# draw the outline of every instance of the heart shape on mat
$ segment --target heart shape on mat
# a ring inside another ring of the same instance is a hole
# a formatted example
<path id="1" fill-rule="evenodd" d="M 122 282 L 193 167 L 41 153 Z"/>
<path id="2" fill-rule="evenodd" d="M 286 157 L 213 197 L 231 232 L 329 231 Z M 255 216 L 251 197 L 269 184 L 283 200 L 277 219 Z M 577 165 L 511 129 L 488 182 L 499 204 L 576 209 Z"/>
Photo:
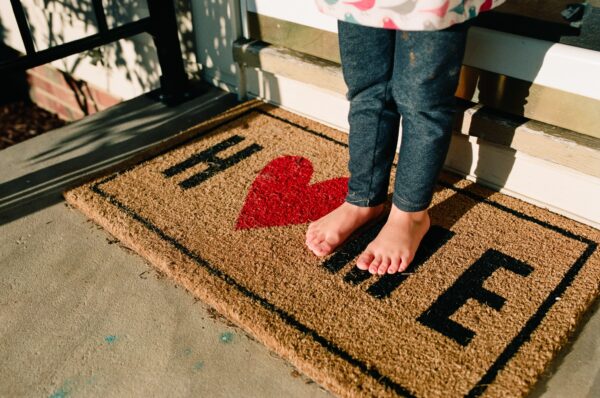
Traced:
<path id="1" fill-rule="evenodd" d="M 283 156 L 273 160 L 266 165 L 256 178 L 249 191 L 236 223 L 236 229 L 244 229 L 299 224 L 313 221 L 325 215 L 343 203 L 347 192 L 347 177 L 336 178 L 309 185 L 313 172 L 313 166 L 309 159 L 298 156 Z"/>

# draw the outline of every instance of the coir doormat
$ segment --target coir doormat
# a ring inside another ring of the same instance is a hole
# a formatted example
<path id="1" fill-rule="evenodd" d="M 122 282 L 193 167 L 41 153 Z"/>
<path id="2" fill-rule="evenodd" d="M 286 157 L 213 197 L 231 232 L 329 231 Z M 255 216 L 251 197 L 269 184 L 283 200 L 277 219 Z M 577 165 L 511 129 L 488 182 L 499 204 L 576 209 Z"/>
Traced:
<path id="1" fill-rule="evenodd" d="M 347 135 L 278 108 L 263 106 L 231 112 L 216 124 L 212 120 L 188 133 L 197 135 L 176 148 L 130 168 L 65 193 L 67 200 L 188 290 L 211 305 L 326 388 L 339 396 L 484 396 L 501 397 L 525 395 L 575 327 L 576 322 L 598 294 L 600 276 L 599 231 L 512 198 L 482 188 L 466 181 L 443 174 L 431 208 L 432 226 L 407 273 L 374 277 L 355 268 L 356 258 L 382 225 L 372 224 L 330 256 L 318 259 L 304 246 L 307 224 L 339 205 L 345 197 L 347 170 Z"/>

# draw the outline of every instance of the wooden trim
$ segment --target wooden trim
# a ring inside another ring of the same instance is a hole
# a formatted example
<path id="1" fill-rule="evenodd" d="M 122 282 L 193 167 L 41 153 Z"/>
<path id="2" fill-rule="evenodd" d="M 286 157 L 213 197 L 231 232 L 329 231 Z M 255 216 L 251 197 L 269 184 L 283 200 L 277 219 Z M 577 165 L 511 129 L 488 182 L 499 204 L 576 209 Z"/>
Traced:
<path id="1" fill-rule="evenodd" d="M 595 138 L 553 125 L 506 113 L 481 104 L 476 105 L 469 101 L 462 101 L 459 105 L 459 110 L 454 130 L 458 133 L 484 139 L 489 142 L 519 151 L 566 166 L 583 173 L 600 177 L 600 140 Z M 249 68 L 256 68 L 279 77 L 285 77 L 323 89 L 342 98 L 346 91 L 340 67 L 338 64 L 287 49 L 273 46 L 260 42 L 235 42 L 234 47 L 234 58 Z M 275 97 L 286 95 L 279 87 L 267 86 L 264 91 Z M 296 95 L 298 101 L 311 102 Z M 470 67 L 462 67 L 468 71 Z"/>
<path id="2" fill-rule="evenodd" d="M 486 105 L 498 110 L 525 117 L 595 137 L 600 137 L 600 100 L 555 88 L 533 83 L 503 74 L 484 70 L 473 66 L 463 65 L 460 84 L 457 94 L 459 98 Z M 276 46 L 280 52 L 289 51 L 299 57 L 311 57 L 315 60 L 327 61 L 331 64 L 339 64 L 339 48 L 337 40 L 337 34 L 290 22 L 254 13 L 248 11 L 248 20 L 251 38 Z M 323 88 L 339 90 L 342 86 L 338 80 L 334 83 L 327 81 Z M 266 66 L 263 59 L 255 65 Z M 259 51 L 271 51 L 266 45 Z M 309 73 L 302 81 L 313 78 Z M 313 79 L 315 84 L 320 85 L 319 80 Z"/>
<path id="3" fill-rule="evenodd" d="M 600 101 L 595 99 L 544 86 L 496 73 L 469 66 L 463 65 L 456 96 L 469 101 L 482 104 L 494 109 L 535 120 L 590 136 L 600 138 Z"/>
<path id="4" fill-rule="evenodd" d="M 322 30 L 288 21 L 270 17 L 252 12 L 248 12 L 247 17 L 251 39 L 263 41 L 267 43 L 286 48 L 340 64 L 338 38 L 337 33 Z"/>

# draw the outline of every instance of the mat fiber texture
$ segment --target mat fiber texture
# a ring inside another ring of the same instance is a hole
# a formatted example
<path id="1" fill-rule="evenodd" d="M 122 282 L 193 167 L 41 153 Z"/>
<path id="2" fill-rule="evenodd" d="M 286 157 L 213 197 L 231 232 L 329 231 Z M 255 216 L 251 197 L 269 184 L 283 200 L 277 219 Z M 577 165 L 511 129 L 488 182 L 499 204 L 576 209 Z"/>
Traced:
<path id="1" fill-rule="evenodd" d="M 471 396 L 512 397 L 526 394 L 573 331 L 578 320 L 597 296 L 600 283 L 600 231 L 447 174 L 441 176 L 430 211 L 433 224 L 408 271 L 399 275 L 371 276 L 355 267 L 356 258 L 382 226 L 378 221 L 361 230 L 330 256 L 318 259 L 304 245 L 307 224 L 343 203 L 347 180 L 347 135 L 284 110 L 256 103 L 238 107 L 179 136 L 178 146 L 127 169 L 64 193 L 71 203 L 195 295 L 212 306 L 327 389 L 340 396 Z"/>

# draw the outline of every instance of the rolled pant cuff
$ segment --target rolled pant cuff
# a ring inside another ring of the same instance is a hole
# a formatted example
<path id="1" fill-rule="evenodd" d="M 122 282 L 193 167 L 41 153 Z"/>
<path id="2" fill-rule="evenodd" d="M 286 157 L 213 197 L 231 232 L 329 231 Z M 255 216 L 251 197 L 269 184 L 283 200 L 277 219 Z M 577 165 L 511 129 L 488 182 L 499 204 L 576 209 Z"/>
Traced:
<path id="1" fill-rule="evenodd" d="M 410 212 L 415 212 L 425 210 L 429 207 L 431 201 L 424 202 L 420 203 L 415 203 L 407 201 L 394 193 L 392 199 L 392 203 L 399 209 L 403 211 Z"/>
<path id="2" fill-rule="evenodd" d="M 363 207 L 374 207 L 382 204 L 386 202 L 387 197 L 371 199 L 369 198 L 363 198 L 352 195 L 346 195 L 345 201 L 356 206 Z"/>

